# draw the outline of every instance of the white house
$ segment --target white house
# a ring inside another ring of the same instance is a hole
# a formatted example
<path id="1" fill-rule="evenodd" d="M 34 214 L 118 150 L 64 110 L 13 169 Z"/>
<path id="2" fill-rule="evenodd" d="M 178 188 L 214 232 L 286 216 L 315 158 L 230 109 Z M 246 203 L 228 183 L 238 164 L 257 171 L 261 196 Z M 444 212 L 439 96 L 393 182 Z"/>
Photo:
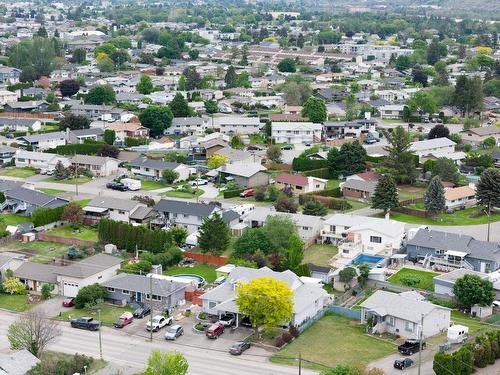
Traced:
<path id="1" fill-rule="evenodd" d="M 447 138 L 439 138 L 431 139 L 420 141 L 413 142 L 410 151 L 419 156 L 419 159 L 428 155 L 443 154 L 450 153 L 454 153 L 456 144 L 455 142 Z"/>
<path id="2" fill-rule="evenodd" d="M 23 136 L 16 139 L 20 146 L 25 148 L 31 146 L 33 150 L 38 151 L 42 151 L 64 145 L 67 143 L 67 136 L 66 132 L 60 131 L 54 132 L 30 135 Z"/>
<path id="3" fill-rule="evenodd" d="M 173 118 L 171 126 L 167 128 L 166 133 L 169 134 L 174 134 L 178 135 L 182 134 L 202 136 L 207 128 L 211 127 L 211 120 L 207 117 L 189 117 L 185 118 L 177 117 Z"/>
<path id="4" fill-rule="evenodd" d="M 86 155 L 75 155 L 71 160 L 72 165 L 89 170 L 94 175 L 98 177 L 105 177 L 117 173 L 120 162 L 119 160 L 109 157 L 105 157 Z"/>
<path id="5" fill-rule="evenodd" d="M 115 221 L 125 222 L 126 223 L 141 222 L 150 217 L 151 215 L 152 208 L 148 208 L 146 205 L 134 200 L 130 200 L 107 197 L 96 197 L 89 202 L 83 209 L 85 213 L 85 219 L 90 223 L 94 223 L 98 221 L 102 218 L 108 218 Z"/>
<path id="6" fill-rule="evenodd" d="M 41 129 L 41 121 L 36 119 L 14 118 L 0 118 L 0 131 L 11 131 L 18 132 L 37 131 Z"/>
<path id="7" fill-rule="evenodd" d="M 255 134 L 260 132 L 261 123 L 258 117 L 229 116 L 223 116 L 219 117 L 214 117 L 211 126 L 213 129 L 223 134 L 243 134 L 241 135 Z"/>
<path id="8" fill-rule="evenodd" d="M 188 166 L 182 163 L 168 162 L 161 160 L 148 159 L 144 157 L 140 157 L 130 162 L 131 170 L 132 173 L 139 177 L 156 180 L 162 180 L 162 172 L 167 169 L 175 170 L 179 175 L 178 179 L 175 181 L 180 181 L 187 180 L 190 175 L 190 170 Z"/>
<path id="9" fill-rule="evenodd" d="M 21 150 L 17 150 L 15 156 L 15 163 L 16 167 L 28 167 L 51 170 L 55 169 L 56 165 L 60 160 L 64 167 L 68 167 L 71 163 L 69 159 L 63 156 L 60 156 L 56 154 L 47 153 Z"/>
<path id="10" fill-rule="evenodd" d="M 13 92 L 6 90 L 0 90 L 0 105 L 4 105 L 11 102 L 16 102 L 17 100 L 17 94 L 14 92 Z"/>
<path id="11" fill-rule="evenodd" d="M 476 205 L 476 192 L 474 188 L 469 186 L 463 186 L 459 187 L 446 189 L 444 194 L 446 202 L 446 210 L 452 210 L 471 207 Z"/>
<path id="12" fill-rule="evenodd" d="M 378 107 L 378 111 L 380 112 L 380 118 L 383 119 L 400 119 L 403 117 L 403 113 L 404 105 L 394 104 L 389 104 Z"/>
<path id="13" fill-rule="evenodd" d="M 272 122 L 272 128 L 271 135 L 277 144 L 278 143 L 301 144 L 301 143 L 308 144 L 317 143 L 321 141 L 322 137 L 323 125 L 318 123 L 306 122 Z"/>

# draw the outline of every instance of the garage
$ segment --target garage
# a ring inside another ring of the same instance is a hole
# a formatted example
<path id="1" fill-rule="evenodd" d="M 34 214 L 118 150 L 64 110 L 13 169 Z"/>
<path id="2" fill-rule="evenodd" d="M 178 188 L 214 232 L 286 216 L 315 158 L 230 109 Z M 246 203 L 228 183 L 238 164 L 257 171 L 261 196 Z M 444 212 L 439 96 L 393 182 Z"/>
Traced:
<path id="1" fill-rule="evenodd" d="M 70 282 L 63 281 L 62 294 L 63 296 L 68 297 L 76 297 L 76 296 L 78 293 L 79 289 L 79 285 L 74 283 Z"/>

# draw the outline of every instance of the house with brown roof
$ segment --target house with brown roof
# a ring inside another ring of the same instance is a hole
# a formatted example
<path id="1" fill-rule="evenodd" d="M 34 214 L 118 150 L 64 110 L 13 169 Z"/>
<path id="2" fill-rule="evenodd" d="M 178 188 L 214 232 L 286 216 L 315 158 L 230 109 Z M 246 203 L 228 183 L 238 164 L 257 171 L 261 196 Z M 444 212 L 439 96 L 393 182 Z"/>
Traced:
<path id="1" fill-rule="evenodd" d="M 300 194 L 309 193 L 314 191 L 325 190 L 328 180 L 320 178 L 314 177 L 308 177 L 298 174 L 283 174 L 276 177 L 275 182 L 277 188 L 281 190 L 289 189 L 293 194 Z"/>
<path id="2" fill-rule="evenodd" d="M 492 125 L 490 126 L 484 126 L 476 128 L 471 128 L 462 132 L 462 142 L 478 146 L 487 138 L 492 137 L 496 140 L 497 146 L 500 142 L 500 127 Z"/>
<path id="3" fill-rule="evenodd" d="M 476 199 L 476 193 L 475 189 L 469 186 L 463 186 L 459 187 L 453 188 L 445 190 L 446 210 L 453 210 L 475 206 L 477 202 Z"/>
<path id="4" fill-rule="evenodd" d="M 339 185 L 342 193 L 345 198 L 351 198 L 359 200 L 367 201 L 371 200 L 371 198 L 375 191 L 378 181 L 374 180 L 370 180 L 366 181 L 358 179 L 350 179 L 343 183 Z"/>
<path id="5" fill-rule="evenodd" d="M 364 172 L 349 176 L 346 177 L 346 181 L 353 180 L 363 181 L 365 182 L 374 181 L 378 181 L 381 177 L 380 175 L 375 172 L 371 171 L 368 171 Z"/>
<path id="6" fill-rule="evenodd" d="M 149 129 L 143 126 L 139 123 L 130 123 L 116 122 L 111 124 L 106 128 L 109 129 L 114 130 L 116 134 L 116 138 L 118 142 L 125 142 L 125 138 L 129 137 L 130 138 L 145 138 L 149 137 Z"/>

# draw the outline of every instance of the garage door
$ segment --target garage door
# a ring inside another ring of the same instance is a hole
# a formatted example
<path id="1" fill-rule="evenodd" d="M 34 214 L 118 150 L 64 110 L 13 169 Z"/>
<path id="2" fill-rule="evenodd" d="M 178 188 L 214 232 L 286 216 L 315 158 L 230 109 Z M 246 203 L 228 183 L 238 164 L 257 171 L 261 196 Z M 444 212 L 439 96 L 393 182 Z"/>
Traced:
<path id="1" fill-rule="evenodd" d="M 79 286 L 80 285 L 69 282 L 64 282 L 63 285 L 63 289 L 62 294 L 66 297 L 76 297 L 77 293 L 78 295 L 79 287 Z"/>

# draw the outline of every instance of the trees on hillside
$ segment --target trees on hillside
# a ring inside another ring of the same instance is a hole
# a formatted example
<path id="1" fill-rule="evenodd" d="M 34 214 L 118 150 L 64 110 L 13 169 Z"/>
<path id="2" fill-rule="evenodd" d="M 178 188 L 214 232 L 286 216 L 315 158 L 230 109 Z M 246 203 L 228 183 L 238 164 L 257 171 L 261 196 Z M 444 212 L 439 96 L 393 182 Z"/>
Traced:
<path id="1" fill-rule="evenodd" d="M 107 105 L 116 103 L 116 95 L 113 89 L 110 85 L 101 85 L 91 89 L 85 97 L 85 103 L 90 104 L 101 105 L 105 104 Z"/>
<path id="2" fill-rule="evenodd" d="M 70 97 L 74 95 L 79 91 L 80 87 L 78 80 L 72 79 L 66 79 L 68 80 L 64 80 L 59 83 L 59 89 L 63 97 Z"/>
<path id="3" fill-rule="evenodd" d="M 395 208 L 399 207 L 399 198 L 397 188 L 395 183 L 393 179 L 390 175 L 384 175 L 378 182 L 373 196 L 372 197 L 372 208 L 385 210 L 383 211 L 386 213 Z"/>
<path id="4" fill-rule="evenodd" d="M 151 78 L 151 77 L 145 74 L 142 74 L 139 81 L 136 85 L 136 91 L 139 93 L 146 95 L 150 94 L 153 92 L 154 88 Z"/>
<path id="5" fill-rule="evenodd" d="M 64 130 L 68 129 L 73 130 L 88 129 L 90 125 L 90 121 L 87 116 L 81 115 L 75 115 L 71 113 L 68 113 L 59 123 L 59 128 L 60 130 Z"/>

